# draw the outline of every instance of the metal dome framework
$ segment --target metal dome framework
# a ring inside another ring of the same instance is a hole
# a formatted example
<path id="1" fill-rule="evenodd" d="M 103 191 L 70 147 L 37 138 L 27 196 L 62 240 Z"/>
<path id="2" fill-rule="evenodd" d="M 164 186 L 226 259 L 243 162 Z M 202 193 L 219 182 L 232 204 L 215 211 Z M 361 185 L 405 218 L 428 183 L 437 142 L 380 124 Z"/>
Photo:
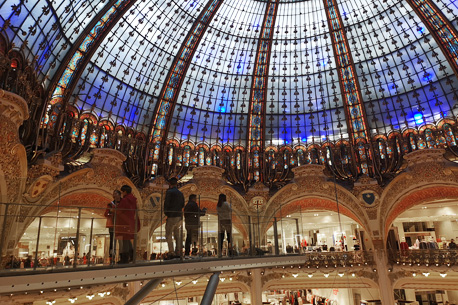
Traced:
<path id="1" fill-rule="evenodd" d="M 374 2 L 361 0 L 285 1 L 274 0 L 258 1 L 184 1 L 121 0 L 113 1 L 64 1 L 54 4 L 41 0 L 36 3 L 20 2 L 12 7 L 5 1 L 0 4 L 2 29 L 6 37 L 3 88 L 12 88 L 11 83 L 19 79 L 9 61 L 20 56 L 36 74 L 47 95 L 32 116 L 28 134 L 24 133 L 31 162 L 45 153 L 61 151 L 70 167 L 84 164 L 83 157 L 93 147 L 112 147 L 128 155 L 125 169 L 139 186 L 157 175 L 182 177 L 195 166 L 213 165 L 225 168 L 228 181 L 247 188 L 257 181 L 279 188 L 292 178 L 291 168 L 309 163 L 326 164 L 329 174 L 343 180 L 355 181 L 360 175 L 368 175 L 383 183 L 397 173 L 402 165 L 402 155 L 413 150 L 446 146 L 454 156 L 456 145 L 456 114 L 458 62 L 457 5 L 454 1 L 411 0 Z"/>

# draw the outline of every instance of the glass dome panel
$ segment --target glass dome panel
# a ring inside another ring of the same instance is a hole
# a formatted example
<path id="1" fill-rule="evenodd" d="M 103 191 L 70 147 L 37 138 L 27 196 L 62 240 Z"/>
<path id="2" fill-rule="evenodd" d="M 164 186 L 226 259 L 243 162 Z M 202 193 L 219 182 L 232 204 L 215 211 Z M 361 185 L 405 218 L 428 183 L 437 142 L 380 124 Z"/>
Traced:
<path id="1" fill-rule="evenodd" d="M 246 139 L 248 103 L 251 85 L 257 46 L 266 7 L 266 3 L 255 1 L 250 2 L 240 0 L 236 1 L 226 1 L 222 3 L 212 22 L 197 48 L 185 78 L 175 107 L 169 132 L 169 137 L 190 140 L 194 142 L 205 142 L 211 145 L 219 143 L 239 144 L 245 146 Z"/>
<path id="2" fill-rule="evenodd" d="M 53 2 L 42 0 L 36 1 L 21 1 L 18 7 L 19 14 L 17 16 L 12 8 L 11 1 L 4 1 L 0 5 L 0 26 L 2 26 L 8 19 L 14 27 L 7 27 L 7 35 L 14 44 L 19 47 L 25 42 L 28 44 L 25 50 L 28 61 L 32 61 L 33 57 L 37 57 L 38 69 L 39 75 L 47 85 L 49 80 L 44 77 L 52 77 L 72 45 L 88 24 L 108 2 L 104 0 L 65 0 Z"/>
<path id="3" fill-rule="evenodd" d="M 96 53 L 92 56 L 89 69 L 86 69 L 73 93 L 71 102 L 75 104 L 84 111 L 90 110 L 95 103 L 95 109 L 101 113 L 108 113 L 110 118 L 116 123 L 125 125 L 146 133 L 152 117 L 159 94 L 172 63 L 181 45 L 183 40 L 205 3 L 201 1 L 183 1 L 178 2 L 154 1 L 139 1 L 129 10 L 113 28 L 101 44 Z M 100 95 L 97 99 L 93 99 L 94 95 Z"/>

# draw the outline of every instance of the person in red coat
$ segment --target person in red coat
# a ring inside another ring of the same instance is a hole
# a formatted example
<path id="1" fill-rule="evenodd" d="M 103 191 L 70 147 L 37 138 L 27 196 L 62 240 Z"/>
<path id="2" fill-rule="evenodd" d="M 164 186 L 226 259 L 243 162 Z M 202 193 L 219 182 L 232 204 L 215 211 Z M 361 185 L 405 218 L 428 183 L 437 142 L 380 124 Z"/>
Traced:
<path id="1" fill-rule="evenodd" d="M 121 188 L 121 194 L 122 198 L 116 208 L 116 239 L 118 239 L 120 246 L 120 259 L 119 263 L 127 263 L 133 260 L 134 250 L 132 246 L 132 241 L 135 237 L 136 232 L 138 232 L 140 228 L 140 222 L 137 216 L 137 199 L 133 196 L 131 187 L 127 185 L 123 185 Z"/>
<path id="2" fill-rule="evenodd" d="M 106 222 L 106 226 L 109 230 L 110 239 L 109 252 L 110 262 L 114 252 L 113 250 L 114 248 L 114 224 L 115 220 L 114 219 L 115 209 L 116 207 L 119 203 L 121 199 L 121 193 L 118 189 L 113 192 L 113 201 L 109 203 L 108 204 L 106 209 L 104 215 L 107 220 Z"/>

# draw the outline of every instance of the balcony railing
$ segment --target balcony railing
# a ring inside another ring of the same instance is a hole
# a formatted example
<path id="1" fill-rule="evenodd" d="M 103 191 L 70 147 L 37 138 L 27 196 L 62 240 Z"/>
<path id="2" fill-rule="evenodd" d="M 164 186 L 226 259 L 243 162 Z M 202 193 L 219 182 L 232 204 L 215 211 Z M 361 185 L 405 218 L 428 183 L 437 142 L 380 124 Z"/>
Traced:
<path id="1" fill-rule="evenodd" d="M 393 264 L 409 266 L 424 266 L 428 267 L 435 266 L 445 266 L 449 267 L 458 265 L 458 249 L 420 249 L 418 250 L 410 250 L 390 251 L 389 259 Z"/>

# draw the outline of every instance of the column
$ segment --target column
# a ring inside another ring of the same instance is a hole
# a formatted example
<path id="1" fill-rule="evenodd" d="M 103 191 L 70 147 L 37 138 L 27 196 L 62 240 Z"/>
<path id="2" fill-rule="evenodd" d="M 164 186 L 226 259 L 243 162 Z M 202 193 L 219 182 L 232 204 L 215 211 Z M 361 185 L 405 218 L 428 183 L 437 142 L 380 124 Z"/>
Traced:
<path id="1" fill-rule="evenodd" d="M 251 270 L 251 275 L 252 281 L 250 289 L 251 297 L 251 304 L 254 305 L 262 304 L 262 279 L 261 270 L 259 269 L 255 269 Z"/>
<path id="2" fill-rule="evenodd" d="M 380 297 L 382 304 L 395 304 L 394 295 L 393 284 L 389 276 L 388 267 L 389 265 L 387 253 L 382 240 L 377 240 L 379 241 L 374 240 L 374 258 L 376 265 L 376 271 L 377 275 L 380 294 Z"/>

